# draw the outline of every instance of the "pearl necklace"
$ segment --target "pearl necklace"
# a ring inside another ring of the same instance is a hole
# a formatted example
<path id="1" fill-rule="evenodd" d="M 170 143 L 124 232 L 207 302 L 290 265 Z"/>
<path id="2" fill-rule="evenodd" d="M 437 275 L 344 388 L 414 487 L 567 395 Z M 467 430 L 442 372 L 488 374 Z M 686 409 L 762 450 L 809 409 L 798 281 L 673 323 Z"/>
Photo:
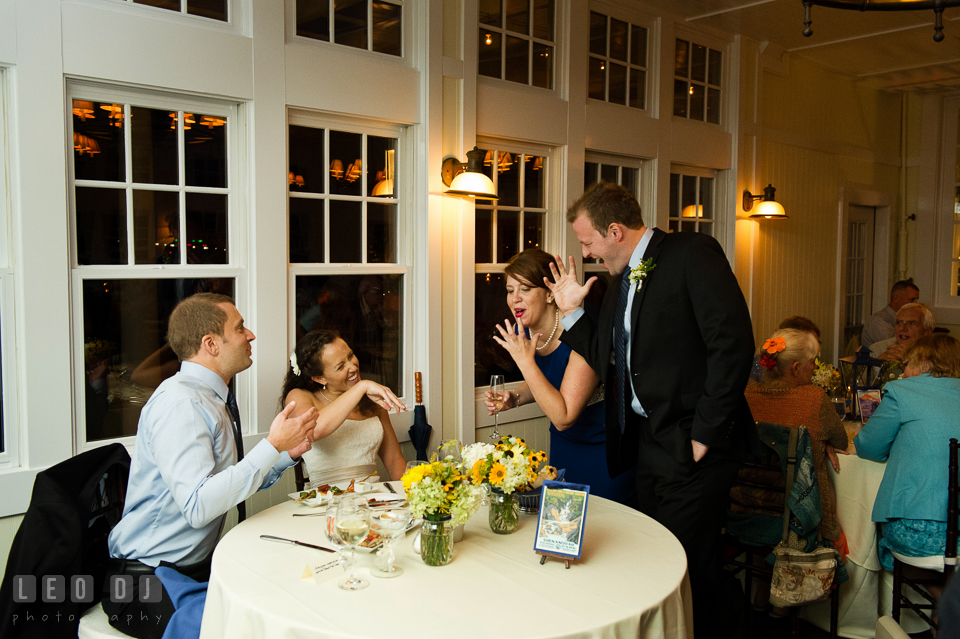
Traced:
<path id="1" fill-rule="evenodd" d="M 535 349 L 536 351 L 540 351 L 550 344 L 553 338 L 557 331 L 559 324 L 559 309 L 557 308 L 555 312 L 555 324 L 551 333 L 542 346 L 536 346 Z"/>

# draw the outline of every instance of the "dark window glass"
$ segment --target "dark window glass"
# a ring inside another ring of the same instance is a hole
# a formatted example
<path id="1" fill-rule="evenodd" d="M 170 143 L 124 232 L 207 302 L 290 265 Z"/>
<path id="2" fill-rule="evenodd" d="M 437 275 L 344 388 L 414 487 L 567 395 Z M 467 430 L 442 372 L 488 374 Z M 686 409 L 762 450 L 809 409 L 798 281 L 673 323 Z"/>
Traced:
<path id="1" fill-rule="evenodd" d="M 554 41 L 554 4 L 553 0 L 533 0 L 533 13 L 534 17 L 533 30 L 534 37 L 545 40 Z"/>
<path id="2" fill-rule="evenodd" d="M 705 90 L 704 85 L 690 84 L 690 105 L 689 118 L 693 120 L 704 120 L 705 96 Z"/>
<path id="3" fill-rule="evenodd" d="M 492 235 L 492 228 L 493 214 L 492 210 L 476 208 L 475 235 L 475 263 L 493 263 Z"/>
<path id="4" fill-rule="evenodd" d="M 720 90 L 712 88 L 707 89 L 707 121 L 712 123 L 719 124 L 720 120 Z"/>
<path id="5" fill-rule="evenodd" d="M 627 61 L 628 47 L 627 39 L 628 33 L 628 23 L 612 18 L 610 20 L 610 47 L 609 56 L 610 58 L 626 62 Z"/>
<path id="6" fill-rule="evenodd" d="M 479 62 L 478 71 L 480 75 L 497 78 L 501 78 L 501 34 L 496 32 L 486 31 L 481 29 L 479 33 Z"/>
<path id="7" fill-rule="evenodd" d="M 524 216 L 523 243 L 523 250 L 534 248 L 542 248 L 543 244 L 543 237 L 544 215 L 541 213 L 526 212 Z"/>
<path id="8" fill-rule="evenodd" d="M 395 164 L 397 140 L 393 138 L 386 138 L 375 136 L 367 136 L 367 188 L 369 195 L 379 197 L 398 197 L 396 190 L 395 169 Z"/>
<path id="9" fill-rule="evenodd" d="M 227 196 L 219 194 L 186 193 L 186 229 L 187 263 L 192 264 L 224 264 L 228 262 Z"/>
<path id="10" fill-rule="evenodd" d="M 372 50 L 396 56 L 402 56 L 401 39 L 402 27 L 401 6 L 379 2 L 374 2 L 372 7 L 373 17 L 373 43 Z"/>
<path id="11" fill-rule="evenodd" d="M 324 263 L 324 246 L 325 242 L 324 225 L 324 200 L 290 197 L 289 202 L 289 229 L 290 263 Z"/>
<path id="12" fill-rule="evenodd" d="M 673 113 L 675 116 L 686 117 L 687 113 L 688 83 L 682 80 L 674 80 L 674 106 Z"/>
<path id="13" fill-rule="evenodd" d="M 618 184 L 617 167 L 618 166 L 605 164 L 601 166 L 601 175 L 600 177 L 601 181 L 609 182 L 614 184 Z"/>
<path id="14" fill-rule="evenodd" d="M 134 0 L 134 4 L 140 4 L 179 12 L 181 8 L 180 4 L 180 0 Z"/>
<path id="15" fill-rule="evenodd" d="M 697 218 L 695 205 L 697 204 L 698 178 L 695 176 L 683 175 L 681 178 L 681 189 L 680 193 L 681 197 L 680 203 L 681 211 L 681 218 L 686 219 L 693 219 Z"/>
<path id="16" fill-rule="evenodd" d="M 519 213 L 515 211 L 505 211 L 501 209 L 497 211 L 497 239 L 494 259 L 498 262 L 506 262 L 514 255 L 519 252 Z"/>
<path id="17" fill-rule="evenodd" d="M 334 5 L 334 42 L 339 44 L 367 50 L 367 0 L 338 0 Z"/>
<path id="18" fill-rule="evenodd" d="M 697 225 L 695 221 L 689 221 L 681 220 L 680 225 L 680 232 L 696 232 Z"/>
<path id="19" fill-rule="evenodd" d="M 631 25 L 631 53 L 630 62 L 636 65 L 646 67 L 647 47 L 647 29 L 635 25 Z"/>
<path id="20" fill-rule="evenodd" d="M 330 208 L 329 227 L 331 240 L 330 245 L 330 262 L 335 263 L 360 263 L 362 259 L 362 204 L 358 202 L 331 200 L 329 204 Z"/>
<path id="21" fill-rule="evenodd" d="M 544 208 L 544 158 L 537 156 L 526 156 L 524 168 L 525 175 L 524 182 L 524 207 Z"/>
<path id="22" fill-rule="evenodd" d="M 700 217 L 710 220 L 714 219 L 713 186 L 714 178 L 700 178 L 700 189 L 699 193 L 700 213 Z"/>
<path id="23" fill-rule="evenodd" d="M 362 134 L 357 134 L 331 130 L 329 134 L 330 142 L 331 167 L 330 174 L 330 190 L 331 194 L 359 196 L 363 194 L 362 187 Z"/>
<path id="24" fill-rule="evenodd" d="M 713 225 L 711 222 L 700 222 L 697 226 L 697 230 L 701 233 L 712 237 Z"/>
<path id="25" fill-rule="evenodd" d="M 396 205 L 385 205 L 370 203 L 367 207 L 367 263 L 397 263 L 396 248 Z"/>
<path id="26" fill-rule="evenodd" d="M 532 71 L 533 75 L 531 84 L 534 86 L 548 89 L 552 89 L 552 73 L 553 47 L 535 42 L 532 42 L 533 58 Z"/>
<path id="27" fill-rule="evenodd" d="M 679 232 L 679 227 L 680 223 L 679 220 L 673 219 L 669 223 L 668 228 L 670 233 Z"/>
<path id="28" fill-rule="evenodd" d="M 385 386 L 402 396 L 405 390 L 400 386 L 403 362 L 401 355 L 403 329 L 402 318 L 404 283 L 402 275 L 367 274 L 363 275 L 313 275 L 296 277 L 296 330 L 298 339 L 311 330 L 336 330 L 358 357 L 361 379 L 370 379 Z"/>
<path id="29" fill-rule="evenodd" d="M 72 108 L 73 118 L 74 157 L 75 177 L 81 179 L 125 182 L 125 167 L 123 117 L 123 105 L 82 100 L 73 100 Z"/>
<path id="30" fill-rule="evenodd" d="M 520 34 L 529 35 L 530 31 L 530 10 L 529 0 L 506 0 L 506 8 L 505 12 L 506 18 L 506 29 Z"/>
<path id="31" fill-rule="evenodd" d="M 528 76 L 529 63 L 528 59 L 530 46 L 528 40 L 507 36 L 506 39 L 506 80 L 523 84 L 528 84 Z"/>
<path id="32" fill-rule="evenodd" d="M 514 155 L 508 152 L 500 152 L 498 155 L 498 185 L 499 205 L 504 206 L 520 206 L 519 194 L 520 164 L 518 158 L 514 158 Z"/>
<path id="33" fill-rule="evenodd" d="M 329 24 L 329 5 L 328 0 L 296 0 L 296 13 L 297 35 L 324 41 L 330 41 Z"/>
<path id="34" fill-rule="evenodd" d="M 187 129 L 190 114 L 184 114 L 185 164 L 185 182 L 187 186 L 220 187 L 227 187 L 227 172 L 226 117 L 197 114 L 192 115 L 195 122 Z"/>
<path id="35" fill-rule="evenodd" d="M 82 296 L 84 359 L 86 378 L 84 399 L 86 440 L 90 442 L 135 435 L 141 410 L 156 386 L 179 370 L 179 361 L 165 341 L 169 316 L 176 304 L 197 292 L 213 292 L 234 296 L 234 280 L 230 278 L 183 278 L 177 279 L 93 279 L 82 282 Z"/>
<path id="36" fill-rule="evenodd" d="M 187 13 L 221 21 L 226 21 L 228 17 L 227 12 L 227 0 L 188 0 L 187 5 Z"/>
<path id="37" fill-rule="evenodd" d="M 494 161 L 495 151 L 484 150 L 485 155 L 482 169 L 482 173 L 484 174 L 494 182 L 494 174 L 497 163 Z M 476 200 L 477 204 L 487 205 L 491 205 L 495 202 L 491 200 L 478 198 Z"/>
<path id="38" fill-rule="evenodd" d="M 708 80 L 710 84 L 717 86 L 721 86 L 722 64 L 722 53 L 711 49 L 709 52 L 709 73 Z"/>
<path id="39" fill-rule="evenodd" d="M 630 77 L 629 106 L 642 109 L 645 108 L 645 71 L 631 68 L 630 71 Z"/>
<path id="40" fill-rule="evenodd" d="M 589 64 L 589 79 L 588 96 L 593 99 L 602 100 L 606 100 L 605 81 L 605 68 L 606 64 L 604 60 L 590 57 L 588 62 Z"/>
<path id="41" fill-rule="evenodd" d="M 501 0 L 479 0 L 479 23 L 497 27 L 502 27 Z"/>
<path id="42" fill-rule="evenodd" d="M 288 183 L 290 192 L 301 192 L 324 193 L 324 181 L 327 168 L 324 156 L 324 129 L 293 125 L 289 125 L 289 170 Z M 331 179 L 335 179 L 335 170 L 340 172 L 340 178 L 344 168 L 341 160 L 340 168 L 336 169 L 331 164 Z"/>
<path id="43" fill-rule="evenodd" d="M 675 76 L 686 78 L 689 77 L 688 72 L 688 60 L 689 42 L 678 39 L 676 40 L 675 57 Z"/>
<path id="44" fill-rule="evenodd" d="M 78 263 L 82 265 L 99 264 L 127 264 L 127 244 L 126 199 L 124 190 L 99 188 L 75 187 L 76 205 L 77 243 Z"/>
<path id="45" fill-rule="evenodd" d="M 670 178 L 670 188 L 669 215 L 672 217 L 679 217 L 680 213 L 680 175 L 671 173 Z"/>
<path id="46" fill-rule="evenodd" d="M 134 227 L 134 251 L 136 264 L 180 264 L 179 197 L 178 192 L 167 192 L 140 190 L 133 190 Z"/>
<path id="47" fill-rule="evenodd" d="M 609 86 L 608 101 L 617 104 L 626 104 L 626 75 L 626 67 L 620 64 L 610 63 L 609 74 Z"/>
<path id="48" fill-rule="evenodd" d="M 602 56 L 607 56 L 607 16 L 595 12 L 591 12 L 590 17 L 590 53 Z"/>
<path id="49" fill-rule="evenodd" d="M 179 184 L 178 137 L 175 111 L 172 119 L 167 111 L 137 107 L 131 107 L 131 134 L 133 181 L 137 183 L 156 184 Z"/>
<path id="50" fill-rule="evenodd" d="M 639 170 L 634 168 L 622 167 L 621 170 L 621 185 L 623 186 L 636 196 L 638 195 L 637 188 L 639 180 Z"/>
<path id="51" fill-rule="evenodd" d="M 596 163 L 588 162 L 585 163 L 584 186 L 584 190 L 599 181 L 598 172 L 598 166 Z"/>
<path id="52" fill-rule="evenodd" d="M 691 71 L 690 78 L 696 82 L 706 82 L 706 47 L 694 43 L 692 47 L 691 64 Z"/>
<path id="53" fill-rule="evenodd" d="M 475 309 L 477 309 L 475 324 L 475 386 L 488 386 L 492 374 L 503 374 L 507 382 L 522 381 L 522 376 L 507 351 L 492 339 L 498 324 L 502 326 L 505 319 L 513 319 L 506 302 L 505 276 L 501 273 L 475 274 Z"/>

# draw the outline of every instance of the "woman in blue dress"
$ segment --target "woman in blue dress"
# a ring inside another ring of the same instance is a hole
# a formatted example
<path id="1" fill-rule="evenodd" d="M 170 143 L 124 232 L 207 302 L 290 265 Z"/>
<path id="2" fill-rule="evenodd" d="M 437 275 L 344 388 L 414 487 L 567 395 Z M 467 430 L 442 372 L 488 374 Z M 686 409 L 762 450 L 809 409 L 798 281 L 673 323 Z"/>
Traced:
<path id="1" fill-rule="evenodd" d="M 544 286 L 544 277 L 550 277 L 549 265 L 554 258 L 540 249 L 529 249 L 513 257 L 505 268 L 507 304 L 517 324 L 507 320 L 497 328 L 500 335 L 493 338 L 509 352 L 523 376 L 524 384 L 504 394 L 502 408 L 488 394 L 486 405 L 492 413 L 536 402 L 550 420 L 550 462 L 554 467 L 566 469 L 565 479 L 570 482 L 589 485 L 591 493 L 631 506 L 635 505 L 635 484 L 633 470 L 611 479 L 607 471 L 604 421 L 605 413 L 597 375 L 581 356 L 558 339 L 563 330 L 558 309 L 549 290 Z"/>

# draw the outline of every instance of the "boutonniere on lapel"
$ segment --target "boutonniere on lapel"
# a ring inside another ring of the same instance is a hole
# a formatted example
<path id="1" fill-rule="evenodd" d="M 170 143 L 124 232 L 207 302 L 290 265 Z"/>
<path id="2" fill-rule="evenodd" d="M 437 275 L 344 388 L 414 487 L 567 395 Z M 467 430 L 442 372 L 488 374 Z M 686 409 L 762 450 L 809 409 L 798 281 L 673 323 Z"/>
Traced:
<path id="1" fill-rule="evenodd" d="M 636 284 L 637 290 L 640 290 L 644 281 L 657 265 L 653 263 L 653 258 L 648 258 L 641 261 L 641 262 L 638 266 L 631 268 L 628 278 L 631 283 Z"/>

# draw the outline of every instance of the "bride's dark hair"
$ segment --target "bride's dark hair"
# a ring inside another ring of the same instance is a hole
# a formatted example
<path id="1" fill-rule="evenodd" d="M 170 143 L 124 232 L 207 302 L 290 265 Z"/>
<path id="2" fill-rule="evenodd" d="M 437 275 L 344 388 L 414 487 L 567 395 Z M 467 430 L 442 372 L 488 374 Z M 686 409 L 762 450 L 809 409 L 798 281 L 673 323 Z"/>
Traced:
<path id="1" fill-rule="evenodd" d="M 293 370 L 293 365 L 289 361 L 279 402 L 281 411 L 285 403 L 285 399 L 292 390 L 299 389 L 314 393 L 323 387 L 312 378 L 324 375 L 321 358 L 324 348 L 340 338 L 340 334 L 333 330 L 318 330 L 307 334 L 299 340 L 294 350 L 299 374 Z M 376 413 L 377 405 L 368 397 L 364 395 L 356 407 L 364 417 L 371 417 Z"/>

